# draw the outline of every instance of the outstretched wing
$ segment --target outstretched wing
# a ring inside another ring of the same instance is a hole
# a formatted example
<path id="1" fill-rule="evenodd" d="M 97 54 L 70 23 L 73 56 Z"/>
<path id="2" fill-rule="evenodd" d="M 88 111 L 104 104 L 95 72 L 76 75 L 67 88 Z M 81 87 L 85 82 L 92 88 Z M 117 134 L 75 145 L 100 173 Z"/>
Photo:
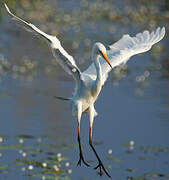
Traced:
<path id="1" fill-rule="evenodd" d="M 158 42 L 164 37 L 165 33 L 165 29 L 164 27 L 162 28 L 158 27 L 157 29 L 150 33 L 148 32 L 150 31 L 144 31 L 143 33 L 139 33 L 134 37 L 129 36 L 131 35 L 123 35 L 123 36 L 120 40 L 113 44 L 114 45 L 108 46 L 111 48 L 107 52 L 108 57 L 113 68 L 127 62 L 131 56 L 141 53 L 145 52 L 151 49 L 152 45 L 156 44 Z M 112 70 L 108 64 L 102 59 L 104 58 L 100 58 L 100 60 L 103 76 L 103 85 L 106 80 L 108 76 L 108 73 Z M 96 79 L 96 70 L 93 63 L 92 64 L 88 69 L 83 72 L 85 74 L 87 74 L 93 78 L 91 79 Z"/>
<path id="2" fill-rule="evenodd" d="M 11 12 L 6 4 L 4 3 L 6 9 L 9 14 L 12 18 L 14 20 L 21 25 L 27 30 L 36 34 L 43 38 L 48 42 L 51 47 L 53 54 L 56 58 L 56 61 L 61 65 L 64 70 L 73 76 L 73 77 L 76 81 L 80 81 L 80 77 L 81 73 L 75 62 L 74 58 L 66 52 L 66 50 L 62 47 L 60 42 L 56 37 L 45 33 L 39 29 L 34 25 L 25 21 L 22 19 L 18 17 Z"/>

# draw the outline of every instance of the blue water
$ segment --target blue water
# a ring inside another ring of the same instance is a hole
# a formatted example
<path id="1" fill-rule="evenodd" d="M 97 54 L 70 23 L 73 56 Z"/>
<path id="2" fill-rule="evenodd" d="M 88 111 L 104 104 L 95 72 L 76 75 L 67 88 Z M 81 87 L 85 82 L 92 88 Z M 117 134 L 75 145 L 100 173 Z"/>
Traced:
<path id="1" fill-rule="evenodd" d="M 129 72 L 122 79 L 117 82 L 111 78 L 105 84 L 95 106 L 99 115 L 95 118 L 93 130 L 93 140 L 98 153 L 99 154 L 112 178 L 117 180 L 131 178 L 146 177 L 146 179 L 169 179 L 169 163 L 168 159 L 169 155 L 169 146 L 168 142 L 169 130 L 169 113 L 168 109 L 169 105 L 169 80 L 162 77 L 164 69 L 159 67 L 163 57 L 159 55 L 157 58 L 158 62 L 153 63 L 153 58 L 150 52 L 141 55 L 132 57 L 128 65 Z M 31 135 L 33 138 L 23 140 L 26 145 L 32 146 L 33 150 L 37 148 L 37 139 L 41 138 L 43 143 L 47 145 L 63 145 L 68 147 L 59 149 L 51 148 L 54 154 L 60 152 L 67 157 L 70 164 L 71 174 L 65 174 L 73 180 L 108 179 L 105 175 L 100 178 L 92 168 L 80 167 L 75 167 L 78 160 L 77 131 L 77 123 L 75 118 L 71 114 L 71 110 L 67 102 L 57 100 L 52 96 L 70 96 L 74 87 L 74 81 L 57 66 L 53 66 L 56 71 L 52 74 L 42 73 L 46 66 L 51 65 L 52 55 L 45 43 L 40 46 L 38 40 L 30 34 L 25 32 L 10 22 L 9 18 L 4 17 L 0 34 L 1 43 L 0 46 L 4 48 L 0 52 L 13 64 L 19 64 L 20 60 L 23 56 L 27 56 L 34 61 L 40 62 L 39 68 L 31 81 L 27 80 L 25 75 L 14 78 L 11 71 L 1 75 L 0 92 L 0 114 L 1 118 L 0 135 L 5 138 L 1 145 L 19 144 L 15 136 L 22 135 Z M 26 171 L 22 172 L 20 167 L 14 165 L 15 160 L 19 157 L 18 150 L 13 149 L 9 150 L 0 150 L 2 157 L 0 157 L 0 166 L 5 165 L 9 173 L 0 173 L 0 179 L 43 179 L 28 176 L 28 170 L 26 165 Z M 94 167 L 97 163 L 94 155 L 88 144 L 89 124 L 87 115 L 83 115 L 81 125 L 81 132 L 82 142 L 85 159 Z M 151 72 L 144 82 L 136 82 L 136 77 L 144 74 L 145 70 Z M 72 53 L 76 58 L 80 57 L 79 64 L 84 58 L 80 56 L 83 49 L 81 44 L 78 51 L 73 50 Z M 92 36 L 92 43 L 102 29 L 95 34 L 84 28 L 84 32 L 88 33 L 89 37 Z M 63 2 L 59 3 L 60 8 L 65 8 L 70 11 L 69 4 Z M 39 156 L 45 161 L 49 157 L 46 153 L 47 150 L 42 148 L 45 153 Z M 70 47 L 66 42 L 66 36 L 73 32 L 68 31 L 63 40 L 67 49 Z M 130 141 L 135 141 L 133 146 L 128 145 Z M 83 56 L 90 57 L 88 53 L 83 52 Z M 74 2 L 73 8 L 76 8 L 77 4 Z M 108 154 L 108 150 L 112 150 L 112 154 Z M 86 64 L 80 64 L 83 69 Z M 114 161 L 107 160 L 114 157 Z M 107 39 L 105 43 L 110 41 Z M 165 44 L 168 41 L 164 40 Z"/>

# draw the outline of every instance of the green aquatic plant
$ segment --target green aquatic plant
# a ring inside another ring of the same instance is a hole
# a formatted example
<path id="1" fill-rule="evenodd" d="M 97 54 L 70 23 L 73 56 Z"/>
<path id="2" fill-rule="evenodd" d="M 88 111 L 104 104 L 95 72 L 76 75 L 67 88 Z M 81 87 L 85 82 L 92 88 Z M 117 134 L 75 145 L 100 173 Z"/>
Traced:
<path id="1" fill-rule="evenodd" d="M 36 139 L 34 136 L 25 134 L 21 134 L 14 137 L 2 136 L 0 138 L 0 144 L 1 156 L 3 156 L 3 154 L 7 154 L 12 152 L 17 157 L 13 157 L 14 161 L 11 162 L 11 160 L 2 162 L 6 164 L 0 166 L 0 175 L 11 173 L 10 172 L 14 169 L 18 171 L 19 168 L 23 174 L 27 176 L 35 177 L 39 177 L 47 179 L 69 180 L 68 174 L 72 173 L 72 170 L 67 168 L 70 166 L 70 163 L 68 162 L 69 158 L 60 153 L 55 153 L 55 151 L 59 151 L 63 149 L 58 145 L 50 144 L 41 143 L 45 140 L 46 141 L 50 140 L 49 139 L 49 137 L 41 137 Z M 64 162 L 65 166 L 62 165 Z M 64 147 L 63 150 L 65 149 Z"/>
<path id="2" fill-rule="evenodd" d="M 108 157 L 108 160 L 114 162 L 120 162 L 125 161 L 121 158 L 115 157 Z"/>
<path id="3" fill-rule="evenodd" d="M 28 149 L 31 147 L 29 146 L 28 146 L 20 144 L 16 144 L 4 145 L 0 144 L 0 150 L 10 150 L 23 149 Z"/>

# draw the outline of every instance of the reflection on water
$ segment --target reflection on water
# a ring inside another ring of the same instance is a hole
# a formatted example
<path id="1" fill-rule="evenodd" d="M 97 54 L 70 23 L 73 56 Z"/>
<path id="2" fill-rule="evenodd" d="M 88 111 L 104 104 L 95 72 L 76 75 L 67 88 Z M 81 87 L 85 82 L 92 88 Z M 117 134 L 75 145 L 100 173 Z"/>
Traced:
<path id="1" fill-rule="evenodd" d="M 0 178 L 7 179 L 96 179 L 100 178 L 92 168 L 76 167 L 78 148 L 76 140 L 76 132 L 77 124 L 67 103 L 63 101 L 55 100 L 54 95 L 69 97 L 74 87 L 73 81 L 55 62 L 47 45 L 42 41 L 14 25 L 2 10 L 4 16 L 1 23 L 0 32 L 0 70 L 1 74 L 0 81 L 0 113 L 1 117 L 0 136 Z M 165 39 L 154 47 L 152 51 L 132 58 L 128 65 L 115 69 L 110 75 L 109 81 L 105 85 L 96 104 L 96 108 L 99 114 L 94 123 L 94 139 L 96 147 L 113 179 L 143 180 L 152 179 L 169 179 L 168 166 L 169 148 L 168 144 L 169 114 L 168 107 L 169 103 L 168 62 L 168 51 L 164 48 L 168 46 L 167 34 Z M 134 34 L 144 29 L 152 29 L 158 25 L 164 25 L 168 30 L 168 10 L 164 1 L 148 1 L 141 0 L 136 3 L 130 0 L 124 1 L 90 1 L 84 0 L 80 2 L 70 1 L 36 1 L 36 2 L 20 0 L 21 1 L 8 1 L 10 6 L 17 14 L 30 20 L 46 31 L 57 35 L 61 39 L 65 48 L 76 58 L 79 65 L 83 70 L 89 63 L 92 44 L 96 41 L 101 41 L 109 45 L 126 33 Z M 88 144 L 88 117 L 84 115 L 81 125 L 82 141 L 85 159 L 94 167 L 96 162 Z M 102 179 L 107 179 L 104 175 Z"/>

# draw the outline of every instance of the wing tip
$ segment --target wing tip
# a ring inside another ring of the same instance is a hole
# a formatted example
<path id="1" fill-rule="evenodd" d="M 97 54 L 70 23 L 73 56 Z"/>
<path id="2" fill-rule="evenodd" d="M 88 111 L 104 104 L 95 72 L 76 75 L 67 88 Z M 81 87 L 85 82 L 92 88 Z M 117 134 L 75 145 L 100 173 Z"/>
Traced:
<path id="1" fill-rule="evenodd" d="M 5 2 L 3 3 L 8 13 L 11 14 L 11 12 L 9 8 Z"/>
<path id="2" fill-rule="evenodd" d="M 155 32 L 155 33 L 159 34 L 159 40 L 163 39 L 164 35 L 165 37 L 165 33 L 166 31 L 164 26 L 162 27 L 158 27 Z"/>
<path id="3" fill-rule="evenodd" d="M 15 16 L 10 10 L 6 3 L 4 2 L 5 9 L 6 9 L 10 16 L 14 17 Z"/>
<path id="4" fill-rule="evenodd" d="M 164 25 L 161 29 L 162 34 L 163 34 L 164 36 L 166 31 Z"/>

